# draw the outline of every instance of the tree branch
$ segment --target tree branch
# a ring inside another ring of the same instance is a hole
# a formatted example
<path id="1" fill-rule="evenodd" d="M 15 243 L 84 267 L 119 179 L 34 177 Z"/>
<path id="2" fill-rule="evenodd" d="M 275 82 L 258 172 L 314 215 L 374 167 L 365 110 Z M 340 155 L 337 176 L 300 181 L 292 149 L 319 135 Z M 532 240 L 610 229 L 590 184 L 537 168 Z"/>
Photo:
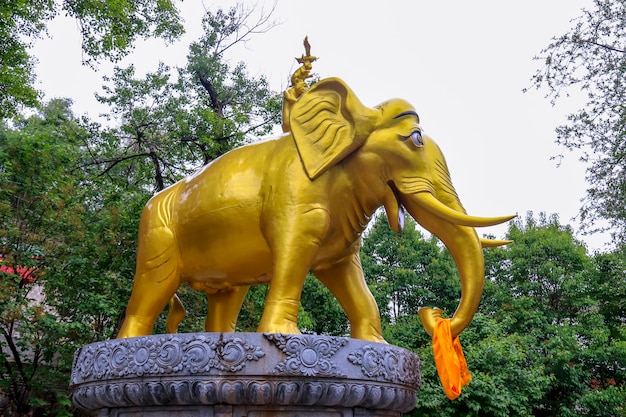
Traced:
<path id="1" fill-rule="evenodd" d="M 141 153 L 119 157 L 120 158 L 115 158 L 100 160 L 95 160 L 91 162 L 80 165 L 76 168 L 85 168 L 90 166 L 113 163 L 109 166 L 101 173 L 97 176 L 103 176 L 114 167 L 118 164 L 127 160 L 140 157 L 151 156 L 151 154 L 147 152 Z"/>
<path id="2" fill-rule="evenodd" d="M 29 382 L 26 377 L 23 364 L 21 360 L 19 352 L 13 340 L 12 335 L 7 333 L 4 328 L 2 331 L 6 342 L 13 356 L 15 364 L 17 368 L 17 372 L 21 379 L 22 380 L 23 388 L 21 395 L 20 394 L 19 384 L 17 380 L 11 376 L 11 382 L 15 397 L 20 399 L 18 406 L 21 408 L 22 404 L 22 399 L 26 392 L 30 391 L 30 386 Z M 5 366 L 10 369 L 11 367 L 8 361 L 9 360 L 5 360 Z M 9 375 L 13 375 L 12 371 Z"/>
<path id="3" fill-rule="evenodd" d="M 245 30 L 241 35 L 238 29 L 235 33 L 235 37 L 232 42 L 223 47 L 220 48 L 221 42 L 220 40 L 216 46 L 216 54 L 220 55 L 236 44 L 240 42 L 246 43 L 250 35 L 265 33 L 277 25 L 277 23 L 269 21 L 276 8 L 276 2 L 267 14 L 262 10 L 256 23 L 250 26 L 245 25 L 245 22 L 249 19 L 255 8 L 245 10 L 241 4 L 240 7 L 241 15 L 237 24 L 237 27 L 244 27 Z"/>
<path id="4" fill-rule="evenodd" d="M 626 54 L 626 50 L 619 49 L 614 47 L 598 43 L 598 42 L 593 41 L 589 40 L 581 39 L 582 42 L 594 45 L 604 49 L 622 54 Z"/>
<path id="5" fill-rule="evenodd" d="M 154 177 L 157 187 L 157 191 L 161 191 L 165 188 L 163 174 L 158 156 L 153 150 L 148 154 L 153 162 L 155 172 Z"/>
<path id="6" fill-rule="evenodd" d="M 216 113 L 220 118 L 224 118 L 223 109 L 224 105 L 219 99 L 218 94 L 210 80 L 207 79 L 204 75 L 199 72 L 196 72 L 200 82 L 205 89 L 208 93 L 211 101 L 211 106 Z"/>
<path id="7" fill-rule="evenodd" d="M 101 177 L 108 174 L 110 170 L 120 163 L 128 160 L 140 157 L 147 157 L 145 156 L 151 157 L 150 153 L 146 152 L 117 158 L 105 160 L 95 161 L 93 163 L 87 164 L 84 166 L 97 165 L 111 163 L 104 171 L 97 175 L 97 177 Z"/>

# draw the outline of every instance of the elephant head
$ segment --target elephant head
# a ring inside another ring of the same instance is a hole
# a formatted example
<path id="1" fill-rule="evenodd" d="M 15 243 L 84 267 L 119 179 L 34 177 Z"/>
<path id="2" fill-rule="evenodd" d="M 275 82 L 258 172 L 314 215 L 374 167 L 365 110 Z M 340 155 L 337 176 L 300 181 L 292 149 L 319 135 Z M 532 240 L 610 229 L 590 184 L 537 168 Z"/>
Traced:
<path id="1" fill-rule="evenodd" d="M 396 232 L 402 232 L 405 209 L 422 226 L 440 239 L 452 254 L 460 274 L 462 294 L 459 305 L 451 320 L 452 336 L 456 336 L 468 326 L 478 308 L 484 284 L 484 272 L 483 247 L 504 245 L 511 242 L 480 239 L 474 228 L 495 225 L 508 221 L 516 216 L 484 218 L 467 215 L 452 184 L 446 161 L 438 145 L 423 132 L 417 112 L 408 102 L 395 98 L 372 108 L 363 105 L 349 88 L 338 78 L 328 78 L 317 83 L 296 102 L 290 116 L 292 134 L 305 170 L 310 180 L 314 181 L 331 168 L 342 163 L 344 169 L 357 177 L 353 179 L 355 188 L 368 195 L 357 199 L 366 212 L 370 206 L 384 206 L 390 226 Z M 441 316 L 441 309 L 421 308 L 419 315 L 427 332 L 432 335 L 437 318 Z"/>

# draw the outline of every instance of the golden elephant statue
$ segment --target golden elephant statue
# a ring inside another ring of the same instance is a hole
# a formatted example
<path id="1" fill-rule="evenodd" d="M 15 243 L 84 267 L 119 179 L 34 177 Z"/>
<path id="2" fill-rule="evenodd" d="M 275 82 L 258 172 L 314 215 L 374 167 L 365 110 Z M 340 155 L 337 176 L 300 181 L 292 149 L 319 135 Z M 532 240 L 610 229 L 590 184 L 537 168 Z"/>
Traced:
<path id="1" fill-rule="evenodd" d="M 234 150 L 213 161 L 198 172 L 178 182 L 154 196 L 147 204 L 141 216 L 136 272 L 133 290 L 118 338 L 151 334 L 157 316 L 174 296 L 182 281 L 188 281 L 193 288 L 207 293 L 208 309 L 205 330 L 211 332 L 234 332 L 238 314 L 249 285 L 271 283 L 258 332 L 298 333 L 297 319 L 300 296 L 307 273 L 311 271 L 333 294 L 347 314 L 353 338 L 383 342 L 379 310 L 366 284 L 359 257 L 361 235 L 375 211 L 384 205 L 391 228 L 398 233 L 403 229 L 404 207 L 416 221 L 439 238 L 451 252 L 459 270 L 462 286 L 461 301 L 451 320 L 452 335 L 456 336 L 469 324 L 479 305 L 484 281 L 483 247 L 507 243 L 480 239 L 473 227 L 496 225 L 514 217 L 483 218 L 466 215 L 452 185 L 445 160 L 437 144 L 422 132 L 416 110 L 404 100 L 394 99 L 373 108 L 364 106 L 344 82 L 336 77 L 318 81 L 295 102 L 289 116 L 290 131 L 277 138 L 247 145 Z M 441 310 L 428 308 L 419 311 L 423 324 L 430 335 Z M 179 320 L 167 329 L 174 332 Z"/>

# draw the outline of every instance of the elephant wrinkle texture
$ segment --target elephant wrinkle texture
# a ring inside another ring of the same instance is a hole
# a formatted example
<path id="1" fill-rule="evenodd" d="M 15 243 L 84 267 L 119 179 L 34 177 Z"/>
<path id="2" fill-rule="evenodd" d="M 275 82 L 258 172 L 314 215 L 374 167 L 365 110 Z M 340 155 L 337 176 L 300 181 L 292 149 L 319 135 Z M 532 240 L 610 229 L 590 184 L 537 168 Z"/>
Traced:
<path id="1" fill-rule="evenodd" d="M 453 187 L 445 159 L 438 145 L 422 131 L 418 114 L 412 105 L 401 99 L 392 99 L 372 108 L 362 104 L 352 90 L 339 78 L 326 78 L 307 89 L 291 102 L 285 113 L 289 121 L 280 137 L 246 145 L 228 152 L 199 171 L 155 195 L 146 205 L 141 215 L 136 270 L 133 289 L 118 338 L 151 335 L 158 315 L 169 302 L 171 315 L 166 330 L 174 333 L 185 312 L 175 292 L 184 280 L 208 297 L 208 309 L 205 325 L 206 332 L 233 332 L 248 287 L 262 283 L 270 284 L 264 311 L 257 331 L 264 333 L 297 334 L 298 303 L 307 273 L 311 272 L 334 294 L 350 320 L 351 338 L 384 343 L 378 307 L 365 282 L 359 256 L 361 235 L 375 211 L 383 206 L 393 231 L 402 231 L 405 210 L 421 225 L 440 239 L 451 253 L 459 270 L 462 291 L 459 305 L 450 322 L 451 333 L 454 338 L 469 324 L 479 305 L 484 281 L 483 247 L 502 245 L 509 242 L 480 239 L 474 228 L 495 225 L 510 220 L 513 216 L 486 218 L 471 216 L 466 213 Z M 423 307 L 419 313 L 426 331 L 431 335 L 442 310 Z"/>

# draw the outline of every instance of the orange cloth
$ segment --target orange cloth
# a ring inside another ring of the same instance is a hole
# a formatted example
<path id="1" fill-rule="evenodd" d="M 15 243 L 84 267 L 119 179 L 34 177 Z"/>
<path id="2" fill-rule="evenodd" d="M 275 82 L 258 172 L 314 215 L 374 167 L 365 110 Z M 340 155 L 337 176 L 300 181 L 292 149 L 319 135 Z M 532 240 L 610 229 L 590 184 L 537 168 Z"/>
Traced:
<path id="1" fill-rule="evenodd" d="M 458 336 L 452 339 L 450 327 L 450 319 L 440 319 L 437 320 L 433 334 L 433 346 L 434 358 L 439 377 L 444 390 L 449 399 L 453 400 L 459 397 L 463 386 L 467 386 L 470 382 L 471 378 Z"/>

